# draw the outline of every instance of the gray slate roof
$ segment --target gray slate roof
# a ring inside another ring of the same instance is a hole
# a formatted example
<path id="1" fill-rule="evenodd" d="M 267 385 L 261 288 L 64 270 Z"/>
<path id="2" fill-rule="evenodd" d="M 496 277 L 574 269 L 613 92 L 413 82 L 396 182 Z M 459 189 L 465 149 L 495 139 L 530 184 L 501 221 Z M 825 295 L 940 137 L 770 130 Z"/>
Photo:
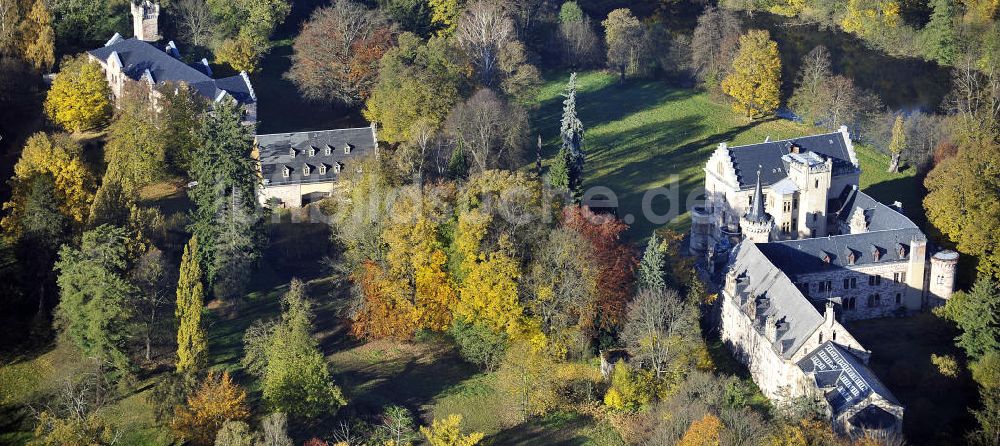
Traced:
<path id="1" fill-rule="evenodd" d="M 733 273 L 737 275 L 736 297 L 743 311 L 751 316 L 747 311 L 748 307 L 756 305 L 755 325 L 762 329 L 767 320 L 784 323 L 783 330 L 779 330 L 772 346 L 784 359 L 790 359 L 825 319 L 783 272 L 764 256 L 755 243 L 742 241 L 734 250 L 730 268 Z"/>
<path id="2" fill-rule="evenodd" d="M 351 159 L 374 151 L 377 144 L 372 127 L 355 128 L 260 135 L 256 136 L 260 158 L 262 175 L 266 186 L 334 181 L 339 175 L 333 167 L 339 163 L 344 169 L 349 168 Z M 311 170 L 308 176 L 304 175 L 304 165 L 309 165 Z M 287 166 L 290 170 L 290 177 L 284 177 L 283 169 Z M 320 165 L 326 165 L 326 174 L 320 174 Z M 310 148 L 315 149 L 315 155 L 309 156 Z M 350 153 L 344 153 L 347 146 L 351 148 Z M 326 154 L 326 147 L 330 147 L 330 155 Z M 294 147 L 295 155 L 290 152 Z"/>
<path id="3" fill-rule="evenodd" d="M 888 389 L 863 362 L 842 347 L 834 343 L 827 341 L 807 355 L 797 363 L 798 367 L 814 379 L 817 387 L 825 391 L 825 397 L 830 404 L 835 414 L 839 414 L 860 403 L 873 393 L 880 396 L 893 404 L 899 405 L 898 401 Z"/>
<path id="4" fill-rule="evenodd" d="M 908 260 L 911 240 L 926 240 L 919 228 L 912 227 L 900 229 L 783 241 L 758 244 L 760 251 L 779 268 L 790 276 L 825 271 L 835 267 L 846 268 L 875 264 Z M 853 253 L 855 258 L 852 265 L 849 256 Z M 875 259 L 874 250 L 878 250 L 879 258 Z M 899 252 L 902 247 L 903 255 Z"/>
<path id="5" fill-rule="evenodd" d="M 880 231 L 893 229 L 912 228 L 917 227 L 910 219 L 895 209 L 884 204 L 854 187 L 846 189 L 838 201 L 840 206 L 835 213 L 837 220 L 845 224 L 849 224 L 855 212 L 864 212 L 869 231 Z"/>
<path id="6" fill-rule="evenodd" d="M 247 77 L 242 74 L 221 79 L 213 79 L 200 69 L 185 63 L 167 53 L 165 49 L 161 49 L 147 42 L 132 38 L 126 39 L 112 38 L 107 46 L 89 51 L 91 55 L 105 62 L 115 52 L 122 63 L 124 74 L 134 80 L 139 80 L 148 69 L 156 85 L 167 82 L 185 82 L 201 95 L 210 100 L 215 100 L 223 90 L 242 103 L 251 103 L 255 101 L 255 95 Z"/>
<path id="7" fill-rule="evenodd" d="M 765 187 L 781 180 L 787 176 L 787 164 L 781 157 L 790 153 L 792 145 L 797 145 L 802 153 L 810 151 L 822 156 L 833 158 L 834 175 L 857 171 L 857 167 L 852 163 L 846 139 L 842 132 L 834 132 L 786 140 L 772 141 L 742 146 L 730 147 L 729 152 L 741 189 L 748 189 L 754 186 L 756 169 L 761 166 L 761 181 Z"/>

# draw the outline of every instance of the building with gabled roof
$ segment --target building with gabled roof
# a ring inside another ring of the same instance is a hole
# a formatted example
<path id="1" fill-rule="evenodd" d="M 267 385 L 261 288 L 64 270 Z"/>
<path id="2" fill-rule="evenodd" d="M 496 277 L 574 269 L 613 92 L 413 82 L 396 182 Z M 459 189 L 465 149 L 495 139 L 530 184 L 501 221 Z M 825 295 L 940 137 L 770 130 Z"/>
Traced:
<path id="1" fill-rule="evenodd" d="M 806 297 L 784 272 L 767 257 L 755 243 L 743 242 L 733 250 L 723 286 L 721 304 L 721 337 L 738 361 L 746 365 L 752 378 L 766 397 L 780 403 L 803 397 L 817 401 L 836 430 L 843 434 L 856 435 L 875 430 L 892 433 L 901 431 L 904 409 L 888 389 L 867 366 L 870 354 L 838 320 L 835 304 L 830 300 L 820 306 Z"/>
<path id="2" fill-rule="evenodd" d="M 358 169 L 356 159 L 377 150 L 377 137 L 374 124 L 368 127 L 256 135 L 256 152 L 262 183 L 259 197 L 261 204 L 284 207 L 297 207 L 317 201 L 333 193 L 337 181 L 348 168 Z"/>
<path id="3" fill-rule="evenodd" d="M 811 397 L 820 402 L 836 431 L 849 435 L 900 431 L 904 408 L 866 365 L 871 353 L 856 341 L 841 321 L 908 315 L 942 303 L 951 297 L 958 254 L 944 250 L 931 255 L 926 235 L 903 213 L 900 204 L 888 206 L 859 190 L 860 165 L 845 127 L 838 132 L 736 147 L 720 144 L 706 165 L 706 202 L 692 211 L 691 252 L 713 263 L 725 261 L 720 316 L 721 337 L 768 398 L 780 403 L 794 397 Z"/>
<path id="4" fill-rule="evenodd" d="M 159 94 L 154 87 L 172 83 L 183 83 L 188 85 L 195 93 L 211 103 L 229 99 L 240 103 L 245 113 L 244 122 L 248 124 L 256 123 L 257 97 L 246 72 L 224 78 L 214 79 L 208 61 L 204 59 L 197 63 L 187 64 L 181 60 L 180 50 L 174 42 L 170 41 L 160 47 L 156 42 L 160 39 L 157 26 L 159 5 L 148 0 L 132 4 L 132 9 L 135 37 L 125 38 L 117 33 L 108 40 L 103 47 L 88 51 L 89 57 L 101 64 L 115 98 L 122 96 L 126 82 L 143 83 L 149 87 L 151 99 L 155 103 Z"/>

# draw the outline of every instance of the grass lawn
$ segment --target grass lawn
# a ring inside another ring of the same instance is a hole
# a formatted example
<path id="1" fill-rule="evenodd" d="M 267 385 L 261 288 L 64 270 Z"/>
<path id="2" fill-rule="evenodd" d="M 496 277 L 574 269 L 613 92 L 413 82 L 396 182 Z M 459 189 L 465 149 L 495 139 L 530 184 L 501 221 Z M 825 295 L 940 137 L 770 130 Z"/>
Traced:
<path id="1" fill-rule="evenodd" d="M 633 225 L 626 237 L 634 241 L 642 240 L 654 229 L 662 225 L 643 217 L 642 203 L 645 192 L 656 187 L 675 187 L 681 205 L 676 209 L 662 196 L 652 199 L 651 209 L 658 215 L 672 214 L 676 217 L 666 224 L 685 231 L 689 223 L 687 212 L 693 200 L 697 200 L 704 185 L 703 165 L 720 142 L 725 142 L 732 146 L 812 134 L 822 131 L 792 121 L 775 119 L 747 123 L 744 118 L 733 113 L 728 106 L 711 100 L 708 94 L 689 89 L 674 88 L 662 81 L 632 81 L 620 84 L 616 76 L 602 71 L 578 73 L 577 111 L 585 129 L 584 147 L 587 154 L 585 188 L 603 186 L 610 189 L 619 202 L 619 217 Z M 868 148 L 856 146 L 863 169 L 862 188 L 882 200 L 903 202 L 906 207 L 919 209 L 919 195 L 913 172 L 890 174 L 884 172 L 888 159 Z M 543 137 L 543 164 L 548 167 L 558 149 L 563 90 L 569 75 L 561 73 L 551 74 L 537 97 L 532 126 Z"/>
<path id="2" fill-rule="evenodd" d="M 954 344 L 954 338 L 957 334 L 951 325 L 930 313 L 923 313 L 910 317 L 867 320 L 848 323 L 847 327 L 860 343 L 872 351 L 871 367 L 906 408 L 904 419 L 904 433 L 910 444 L 919 445 L 952 444 L 962 437 L 975 423 L 967 408 L 976 404 L 978 396 L 976 388 L 965 365 L 963 354 Z M 931 361 L 931 354 L 955 356 L 964 369 L 954 378 L 942 375 Z"/>

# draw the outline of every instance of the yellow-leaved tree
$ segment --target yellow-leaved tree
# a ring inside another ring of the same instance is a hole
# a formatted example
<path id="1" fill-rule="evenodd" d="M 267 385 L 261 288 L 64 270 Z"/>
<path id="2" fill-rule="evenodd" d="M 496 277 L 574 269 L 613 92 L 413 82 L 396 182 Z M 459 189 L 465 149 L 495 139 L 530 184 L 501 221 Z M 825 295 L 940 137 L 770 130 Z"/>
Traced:
<path id="1" fill-rule="evenodd" d="M 0 222 L 5 234 L 16 236 L 20 233 L 20 221 L 23 210 L 23 195 L 27 193 L 26 186 L 35 175 L 49 175 L 53 178 L 60 212 L 76 224 L 82 226 L 88 214 L 96 186 L 96 180 L 94 174 L 84 160 L 82 147 L 67 134 L 50 135 L 40 132 L 29 137 L 14 170 L 15 174 L 12 180 L 12 198 L 2 206 L 7 213 Z"/>
<path id="2" fill-rule="evenodd" d="M 461 427 L 463 417 L 458 414 L 452 414 L 442 419 L 434 419 L 430 427 L 421 426 L 420 430 L 431 446 L 475 446 L 484 438 L 484 434 L 479 432 L 475 432 L 468 434 L 463 434 Z"/>
<path id="3" fill-rule="evenodd" d="M 216 434 L 225 422 L 231 420 L 244 421 L 249 418 L 250 412 L 246 401 L 247 395 L 245 390 L 233 382 L 226 371 L 221 376 L 210 372 L 198 390 L 187 399 L 187 404 L 176 408 L 174 417 L 171 423 L 172 428 L 185 440 L 196 445 L 213 445 Z"/>
<path id="4" fill-rule="evenodd" d="M 266 38 L 248 30 L 243 30 L 236 37 L 223 41 L 217 52 L 217 62 L 229 64 L 235 71 L 245 71 L 248 73 L 253 73 L 259 69 L 261 60 L 269 48 L 270 44 Z"/>
<path id="5" fill-rule="evenodd" d="M 733 110 L 752 120 L 771 113 L 778 108 L 781 68 L 781 62 L 776 43 L 771 39 L 768 30 L 751 30 L 740 38 L 739 52 L 733 61 L 732 71 L 722 82 L 723 91 L 734 99 Z"/>
<path id="6" fill-rule="evenodd" d="M 517 261 L 501 249 L 481 256 L 470 266 L 468 274 L 461 287 L 459 300 L 455 310 L 455 315 L 471 322 L 487 328 L 496 333 L 505 333 L 513 339 L 530 339 L 541 335 L 539 327 L 524 314 L 524 309 L 519 301 L 518 280 L 521 276 L 520 267 Z"/>
<path id="7" fill-rule="evenodd" d="M 885 34 L 900 25 L 900 6 L 898 0 L 849 0 L 846 12 L 842 19 L 840 24 L 843 30 L 867 38 Z"/>
<path id="8" fill-rule="evenodd" d="M 51 69 L 55 62 L 55 37 L 52 25 L 52 16 L 43 0 L 35 0 L 21 25 L 21 31 L 24 42 L 24 57 L 35 69 L 43 72 Z"/>
<path id="9" fill-rule="evenodd" d="M 83 55 L 63 61 L 59 74 L 54 79 L 45 101 L 44 108 L 50 119 L 64 128 L 74 132 L 79 132 L 96 128 L 107 123 L 112 111 L 111 92 L 104 74 L 99 64 L 89 60 Z"/>

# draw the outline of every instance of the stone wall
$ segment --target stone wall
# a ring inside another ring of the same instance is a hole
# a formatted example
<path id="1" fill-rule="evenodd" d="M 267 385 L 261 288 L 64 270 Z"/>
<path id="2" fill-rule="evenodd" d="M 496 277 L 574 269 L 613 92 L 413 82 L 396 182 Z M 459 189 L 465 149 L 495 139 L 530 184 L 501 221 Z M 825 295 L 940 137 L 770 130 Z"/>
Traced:
<path id="1" fill-rule="evenodd" d="M 922 290 L 912 288 L 909 283 L 909 277 L 904 277 L 908 271 L 910 262 L 888 262 L 875 265 L 850 269 L 842 268 L 832 268 L 827 271 L 796 276 L 792 279 L 803 290 L 808 290 L 807 295 L 811 300 L 818 301 L 833 297 L 841 297 L 842 319 L 847 320 L 857 320 L 892 316 L 900 311 L 910 312 L 920 310 L 922 301 Z M 878 299 L 868 298 L 878 294 Z M 831 289 L 826 288 L 828 282 Z M 802 285 L 807 284 L 808 288 Z"/>

